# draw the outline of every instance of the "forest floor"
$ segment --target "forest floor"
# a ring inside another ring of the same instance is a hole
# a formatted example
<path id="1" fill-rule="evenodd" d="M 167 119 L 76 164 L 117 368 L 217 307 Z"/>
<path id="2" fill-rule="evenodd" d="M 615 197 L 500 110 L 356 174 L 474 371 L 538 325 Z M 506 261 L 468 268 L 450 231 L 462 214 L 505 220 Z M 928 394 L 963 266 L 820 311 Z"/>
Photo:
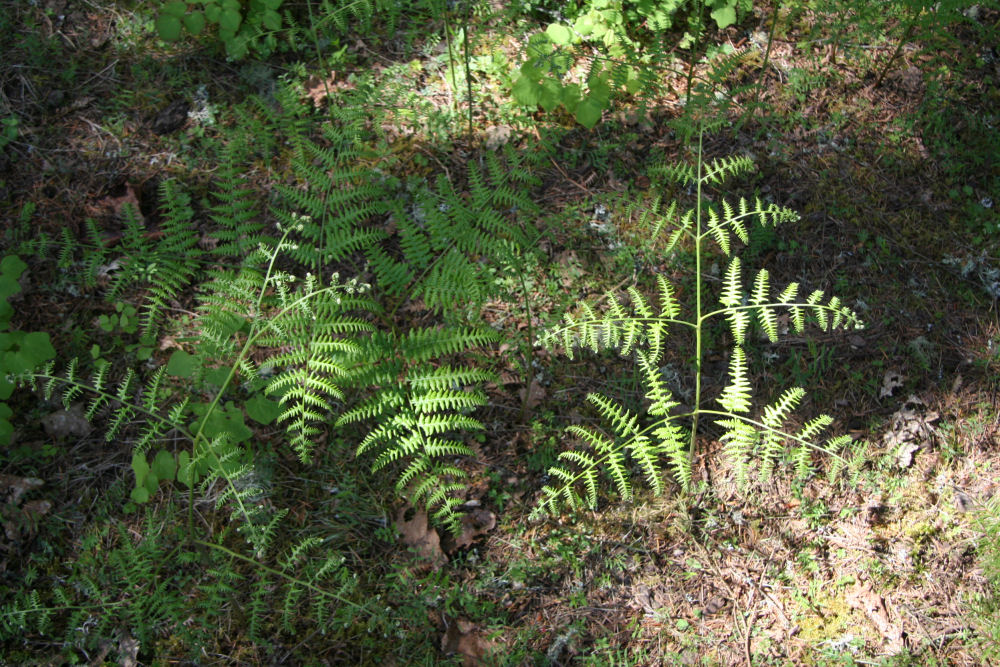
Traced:
<path id="1" fill-rule="evenodd" d="M 528 299 L 495 298 L 482 314 L 511 337 L 483 358 L 499 379 L 488 386 L 489 404 L 476 415 L 487 427 L 466 467 L 471 476 L 464 533 L 451 537 L 403 502 L 341 435 L 304 467 L 271 427 L 255 433 L 274 470 L 274 504 L 289 508 L 289 532 L 325 526 L 329 548 L 341 550 L 358 578 L 348 598 L 385 602 L 379 618 L 344 633 L 311 626 L 305 614 L 292 633 L 275 619 L 266 625 L 267 642 L 252 640 L 237 600 L 191 622 L 218 624 L 195 658 L 169 622 L 156 627 L 155 640 L 139 646 L 125 617 L 94 642 L 70 628 L 4 635 L 0 664 L 672 664 L 982 664 L 999 651 L 1000 625 L 994 614 L 1000 546 L 983 538 L 999 517 L 994 499 L 1000 484 L 1000 137 L 1000 59 L 978 27 L 997 25 L 1000 13 L 993 9 L 907 41 L 891 62 L 902 29 L 890 20 L 877 36 L 851 24 L 835 37 L 823 30 L 828 16 L 814 9 L 781 12 L 766 68 L 759 54 L 734 75 L 760 81 L 758 110 L 705 140 L 706 158 L 751 153 L 759 167 L 748 190 L 802 214 L 796 225 L 755 232 L 745 262 L 769 269 L 776 285 L 796 280 L 837 294 L 866 320 L 863 330 L 819 332 L 756 346 L 751 382 L 766 397 L 794 384 L 809 390 L 805 411 L 833 415 L 833 430 L 866 443 L 866 464 L 854 479 L 796 481 L 784 472 L 742 491 L 711 426 L 699 437 L 692 494 L 668 485 L 666 493 L 530 521 L 549 467 L 565 445 L 565 426 L 591 420 L 586 394 L 634 395 L 637 390 L 628 361 L 609 355 L 567 357 L 523 344 L 527 331 L 545 328 L 575 303 L 647 283 L 654 269 L 682 279 L 685 268 L 647 242 L 636 211 L 653 199 L 648 171 L 654 159 L 689 157 L 668 123 L 683 111 L 678 94 L 617 106 L 589 131 L 563 113 L 527 112 L 509 100 L 500 71 L 519 62 L 521 45 L 500 15 L 476 18 L 477 90 L 472 137 L 461 104 L 453 111 L 439 23 L 394 39 L 360 32 L 344 40 L 344 69 L 330 73 L 298 53 L 229 62 L 208 43 L 165 46 L 150 35 L 150 15 L 109 5 L 46 0 L 37 4 L 5 3 L 0 120 L 19 119 L 0 156 L 0 246 L 29 263 L 12 322 L 18 330 L 49 332 L 60 358 L 109 359 L 117 370 L 167 360 L 198 296 L 193 288 L 174 301 L 158 338 L 144 342 L 133 323 L 145 295 L 138 288 L 106 301 L 101 285 L 59 268 L 55 255 L 28 258 L 19 248 L 34 234 L 83 239 L 90 221 L 114 245 L 124 205 L 135 205 L 155 236 L 161 183 L 176 179 L 203 211 L 226 143 L 281 80 L 298 92 L 317 134 L 339 92 L 369 84 L 384 151 L 377 159 L 388 173 L 424 179 L 461 174 L 478 153 L 504 143 L 536 159 L 540 262 L 529 270 Z M 53 609 L 53 628 L 63 613 L 44 587 L 132 540 L 136 550 L 152 532 L 169 538 L 185 522 L 187 495 L 162 492 L 145 508 L 124 510 L 133 475 L 128 437 L 106 442 L 100 430 L 26 387 L 11 398 L 16 436 L 0 460 L 0 589 L 11 597 L 35 587 Z M 755 11 L 711 40 L 751 50 L 766 41 L 773 3 L 756 3 Z M 289 150 L 278 138 L 273 159 L 244 165 L 261 203 L 289 173 Z M 709 355 L 703 372 L 709 390 L 724 382 L 725 359 Z M 228 514 L 199 505 L 207 529 L 222 531 Z M 682 91 L 683 75 L 665 75 L 665 84 Z M 425 311 L 401 309 L 397 317 L 429 317 Z"/>

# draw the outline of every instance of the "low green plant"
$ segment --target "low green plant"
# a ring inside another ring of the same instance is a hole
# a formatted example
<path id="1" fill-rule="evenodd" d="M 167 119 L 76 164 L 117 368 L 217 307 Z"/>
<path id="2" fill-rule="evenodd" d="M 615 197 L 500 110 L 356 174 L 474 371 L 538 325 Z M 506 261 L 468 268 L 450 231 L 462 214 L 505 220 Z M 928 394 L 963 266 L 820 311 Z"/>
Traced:
<path id="1" fill-rule="evenodd" d="M 0 401 L 5 401 L 11 397 L 18 377 L 23 377 L 55 357 L 55 352 L 47 332 L 27 332 L 10 329 L 10 321 L 14 311 L 8 300 L 22 289 L 19 280 L 28 265 L 15 255 L 8 255 L 0 263 Z M 9 421 L 13 414 L 11 408 L 4 402 L 0 402 L 0 446 L 9 444 L 13 431 L 13 424 Z"/>
<path id="2" fill-rule="evenodd" d="M 0 151 L 2 151 L 7 145 L 16 140 L 19 134 L 19 118 L 12 114 L 0 120 Z"/>
<path id="3" fill-rule="evenodd" d="M 218 39 L 225 47 L 227 54 L 234 59 L 243 58 L 251 49 L 265 55 L 274 50 L 276 43 L 275 33 L 282 28 L 281 6 L 284 0 L 200 0 L 191 3 L 180 0 L 173 0 L 163 4 L 155 21 L 157 33 L 164 41 L 171 42 L 179 40 L 184 32 L 194 36 L 200 36 L 208 26 L 216 26 Z"/>
<path id="4" fill-rule="evenodd" d="M 978 512 L 978 521 L 982 534 L 977 546 L 977 552 L 987 583 L 984 591 L 972 601 L 971 608 L 984 660 L 1000 660 L 1000 503 L 993 499 Z"/>
<path id="5" fill-rule="evenodd" d="M 851 444 L 850 436 L 833 437 L 822 446 L 814 440 L 834 420 L 825 414 L 807 421 L 795 430 L 790 417 L 807 393 L 800 387 L 789 388 L 758 412 L 754 410 L 746 348 L 758 333 L 774 343 L 788 330 L 800 335 L 810 321 L 823 330 L 862 327 L 861 319 L 835 296 L 828 298 L 818 289 L 801 298 L 802 286 L 792 282 L 773 298 L 768 270 L 760 269 L 750 286 L 744 283 L 740 258 L 734 254 L 735 239 L 749 244 L 748 227 L 755 221 L 770 227 L 797 221 L 798 215 L 783 207 L 742 198 L 734 204 L 723 198 L 706 199 L 710 187 L 752 170 L 753 162 L 745 156 L 704 161 L 700 134 L 694 164 L 669 164 L 653 170 L 661 179 L 689 187 L 696 198 L 695 206 L 681 213 L 671 205 L 658 229 L 672 227 L 665 253 L 689 245 L 695 263 L 692 287 L 685 290 L 694 302 L 688 315 L 677 297 L 678 290 L 662 273 L 654 276 L 658 287 L 656 302 L 630 287 L 627 302 L 609 293 L 607 309 L 602 315 L 584 302 L 578 314 L 567 314 L 563 325 L 543 332 L 542 343 L 572 356 L 581 348 L 617 350 L 623 357 L 635 359 L 644 389 L 645 409 L 635 409 L 603 394 L 591 393 L 587 398 L 608 425 L 607 431 L 574 424 L 567 429 L 578 446 L 559 454 L 559 463 L 548 471 L 556 483 L 545 487 L 535 514 L 555 513 L 562 507 L 597 507 L 600 476 L 608 476 L 621 499 L 633 498 L 632 476 L 636 470 L 656 494 L 664 490 L 663 468 L 668 468 L 683 491 L 691 484 L 701 418 L 710 417 L 722 432 L 720 437 L 740 485 L 745 487 L 753 470 L 764 481 L 788 455 L 801 477 L 812 471 L 812 453 L 823 450 L 834 458 L 830 473 L 835 475 L 851 461 L 837 453 Z M 661 367 L 674 328 L 689 330 L 693 343 L 690 352 L 694 389 L 689 410 L 678 410 L 680 401 L 675 399 Z M 728 383 L 716 398 L 719 410 L 703 405 L 704 365 L 711 326 L 725 319 L 731 343 Z M 729 262 L 723 273 L 717 307 L 708 302 L 706 268 L 708 246 L 712 240 Z"/>
<path id="6" fill-rule="evenodd" d="M 637 2 L 618 0 L 589 0 L 569 22 L 554 22 L 528 40 L 525 58 L 512 85 L 511 94 L 520 105 L 552 112 L 561 106 L 585 127 L 591 128 L 600 122 L 603 112 L 610 107 L 613 96 L 649 93 L 659 85 L 654 74 L 675 68 L 666 62 L 666 31 L 673 28 L 678 16 L 685 16 L 688 30 L 680 40 L 681 47 L 699 51 L 705 26 L 704 12 L 708 11 L 719 30 L 728 27 L 752 8 L 752 0 L 705 0 L 694 2 L 683 0 L 641 0 Z M 567 75 L 574 69 L 586 70 L 580 84 Z M 700 53 L 692 55 L 692 69 Z M 588 60 L 590 65 L 582 66 L 580 60 Z"/>

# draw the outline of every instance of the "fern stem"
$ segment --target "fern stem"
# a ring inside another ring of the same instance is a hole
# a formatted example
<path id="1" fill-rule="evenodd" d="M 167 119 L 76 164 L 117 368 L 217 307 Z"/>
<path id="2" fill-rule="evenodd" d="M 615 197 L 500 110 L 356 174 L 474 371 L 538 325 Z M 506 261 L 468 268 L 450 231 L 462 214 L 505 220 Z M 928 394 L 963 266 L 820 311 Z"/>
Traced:
<path id="1" fill-rule="evenodd" d="M 703 24 L 704 24 L 703 14 L 705 7 L 704 0 L 697 5 L 695 12 L 696 22 L 695 38 L 691 51 L 691 60 L 689 65 L 686 79 L 685 102 L 684 113 L 688 114 L 692 113 L 691 108 L 692 88 L 699 51 L 702 43 Z M 699 160 L 701 141 L 699 136 Z M 700 161 L 699 163 L 699 175 L 700 173 Z"/>
<path id="2" fill-rule="evenodd" d="M 921 13 L 918 7 L 911 17 L 904 33 L 898 42 L 894 51 L 880 72 L 872 88 L 878 88 L 902 49 L 905 43 L 911 36 L 916 26 Z"/>
<path id="3" fill-rule="evenodd" d="M 471 55 L 469 43 L 469 34 L 471 6 L 472 0 L 465 0 L 465 19 L 463 29 L 463 45 L 467 92 L 468 98 L 468 113 L 469 139 L 472 140 L 474 129 L 474 106 L 473 93 L 471 79 Z"/>
<path id="4" fill-rule="evenodd" d="M 450 88 L 451 90 L 451 104 L 453 113 L 458 113 L 458 105 L 456 92 L 457 82 L 455 65 L 455 61 L 451 36 L 451 23 L 449 13 L 446 5 L 443 15 L 445 29 L 445 36 L 449 62 L 449 70 L 451 74 Z"/>
<path id="5" fill-rule="evenodd" d="M 738 415 L 730 412 L 708 409 L 701 409 L 699 412 L 703 414 L 737 419 L 743 422 L 797 443 L 806 447 L 840 460 L 843 464 L 849 464 L 849 460 L 827 448 L 823 447 L 812 442 L 781 430 L 771 427 L 760 421 L 742 415 Z"/>
<path id="6" fill-rule="evenodd" d="M 251 564 L 268 573 L 282 578 L 292 583 L 309 589 L 318 594 L 335 600 L 358 611 L 363 612 L 367 610 L 367 606 L 358 604 L 346 598 L 308 582 L 291 576 L 285 572 L 270 567 L 221 545 L 201 540 L 194 540 L 194 543 L 218 550 L 234 558 Z"/>
<path id="7" fill-rule="evenodd" d="M 702 211 L 703 129 L 699 131 L 697 161 L 695 235 L 695 259 L 696 263 L 695 274 L 695 315 L 697 323 L 695 327 L 695 385 L 692 409 L 693 410 L 689 451 L 689 457 L 693 462 L 697 440 L 698 423 L 699 419 L 702 375 L 703 348 L 702 329 L 706 317 L 702 313 Z"/>
<path id="8" fill-rule="evenodd" d="M 780 5 L 776 2 L 768 35 L 768 39 L 761 67 L 761 71 L 758 80 L 754 101 L 754 108 L 761 107 L 760 101 L 761 93 L 769 64 L 769 59 L 772 48 L 774 37 L 779 16 Z M 755 109 L 751 109 L 752 114 Z"/>
<path id="9" fill-rule="evenodd" d="M 527 348 L 528 352 L 524 355 L 525 373 L 524 383 L 525 389 L 521 407 L 520 420 L 522 424 L 526 423 L 530 393 L 532 368 L 531 363 L 534 359 L 534 352 L 535 338 L 533 333 L 532 316 L 532 311 L 530 305 L 530 297 L 523 271 L 519 270 L 517 271 L 522 290 L 527 318 L 527 325 L 526 330 L 528 342 Z"/>

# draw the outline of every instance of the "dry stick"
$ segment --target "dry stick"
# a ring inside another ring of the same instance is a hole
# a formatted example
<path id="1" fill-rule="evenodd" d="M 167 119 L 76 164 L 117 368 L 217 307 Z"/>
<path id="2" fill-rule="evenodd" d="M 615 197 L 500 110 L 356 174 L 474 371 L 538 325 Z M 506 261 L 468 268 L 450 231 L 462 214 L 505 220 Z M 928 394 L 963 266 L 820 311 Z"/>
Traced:
<path id="1" fill-rule="evenodd" d="M 920 15 L 919 9 L 917 9 L 911 18 L 906 30 L 898 43 L 893 53 L 881 71 L 874 84 L 873 88 L 878 88 L 895 60 L 898 56 L 903 46 L 912 34 L 916 26 L 916 22 Z"/>
<path id="2" fill-rule="evenodd" d="M 466 0 L 465 7 L 465 19 L 463 29 L 463 48 L 468 100 L 468 111 L 469 139 L 471 143 L 473 138 L 474 126 L 473 118 L 474 112 L 474 104 L 471 77 L 471 56 L 469 44 L 469 28 L 470 24 L 471 0 Z"/>
<path id="3" fill-rule="evenodd" d="M 769 59 L 778 20 L 780 6 L 776 4 L 769 31 L 767 44 L 763 58 L 760 75 L 755 93 L 754 106 L 755 108 L 760 106 L 760 99 L 761 93 L 764 83 L 764 79 L 769 63 Z"/>
<path id="4" fill-rule="evenodd" d="M 564 177 L 568 181 L 575 185 L 588 195 L 592 194 L 592 192 L 582 184 L 568 176 L 568 175 L 563 168 L 557 164 L 553 158 L 550 157 L 550 161 L 556 168 Z"/>

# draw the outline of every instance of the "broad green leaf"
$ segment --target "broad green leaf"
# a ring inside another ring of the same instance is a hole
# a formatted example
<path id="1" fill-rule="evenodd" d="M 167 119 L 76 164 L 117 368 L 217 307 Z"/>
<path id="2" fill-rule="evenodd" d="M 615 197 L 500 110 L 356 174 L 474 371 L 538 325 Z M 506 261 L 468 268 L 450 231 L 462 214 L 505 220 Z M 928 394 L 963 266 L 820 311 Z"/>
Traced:
<path id="1" fill-rule="evenodd" d="M 267 9 L 272 10 L 277 10 L 282 4 L 283 0 L 263 0 L 263 4 Z"/>
<path id="2" fill-rule="evenodd" d="M 243 412 L 237 408 L 233 402 L 228 402 L 225 407 L 217 406 L 205 419 L 204 415 L 209 405 L 199 404 L 192 405 L 192 409 L 198 417 L 191 425 L 192 431 L 196 432 L 200 430 L 205 438 L 212 440 L 222 434 L 228 434 L 230 441 L 236 443 L 245 441 L 252 436 L 252 431 L 245 425 Z M 200 428 L 204 421 L 204 429 Z"/>
<path id="3" fill-rule="evenodd" d="M 13 431 L 13 426 L 9 419 L 13 414 L 12 410 L 4 403 L 0 403 L 0 445 L 9 445 Z"/>
<path id="4" fill-rule="evenodd" d="M 593 31 L 595 26 L 592 17 L 588 14 L 578 17 L 574 25 L 574 28 L 580 35 L 587 36 Z"/>
<path id="5" fill-rule="evenodd" d="M 184 16 L 187 11 L 187 3 L 180 1 L 172 1 L 164 4 L 162 8 L 162 14 L 163 14 L 175 17 L 179 19 Z"/>
<path id="6" fill-rule="evenodd" d="M 735 0 L 731 3 L 712 11 L 711 16 L 716 22 L 720 30 L 736 23 Z"/>
<path id="7" fill-rule="evenodd" d="M 173 454 L 164 450 L 159 450 L 151 466 L 151 471 L 158 479 L 172 480 L 175 476 L 177 465 Z"/>
<path id="8" fill-rule="evenodd" d="M 575 109 L 580 102 L 582 95 L 580 85 L 574 83 L 563 86 L 561 92 L 561 103 L 569 110 Z"/>
<path id="9" fill-rule="evenodd" d="M 553 23 L 548 26 L 546 30 L 546 34 L 553 43 L 559 45 L 567 45 L 571 44 L 573 37 L 572 31 L 564 25 L 556 23 Z"/>
<path id="10" fill-rule="evenodd" d="M 526 50 L 526 56 L 529 60 L 553 53 L 554 47 L 547 35 L 540 33 L 535 33 L 529 38 Z"/>
<path id="11" fill-rule="evenodd" d="M 267 425 L 271 423 L 281 414 L 282 410 L 280 403 L 266 398 L 258 393 L 245 403 L 246 412 L 249 417 L 260 424 Z"/>
<path id="12" fill-rule="evenodd" d="M 547 112 L 552 112 L 559 105 L 561 96 L 562 88 L 559 82 L 551 78 L 546 78 L 541 83 L 541 90 L 539 97 L 538 104 Z"/>
<path id="13" fill-rule="evenodd" d="M 20 291 L 20 285 L 18 280 L 28 265 L 18 257 L 13 255 L 7 255 L 0 263 L 0 300 L 4 300 Z"/>
<path id="14" fill-rule="evenodd" d="M 190 454 L 185 449 L 178 453 L 178 467 L 176 477 L 179 482 L 190 488 L 194 485 L 195 481 L 194 471 L 191 462 Z"/>
<path id="15" fill-rule="evenodd" d="M 31 365 L 31 369 L 55 357 L 56 352 L 50 341 L 49 334 L 45 332 L 32 332 L 25 335 L 21 342 L 21 351 L 27 362 Z"/>
<path id="16" fill-rule="evenodd" d="M 186 15 L 183 19 L 183 24 L 190 34 L 197 36 L 202 32 L 205 26 L 206 22 L 204 14 L 200 11 L 196 11 Z"/>
<path id="17" fill-rule="evenodd" d="M 278 31 L 281 27 L 281 15 L 270 9 L 264 12 L 262 16 L 262 22 L 264 26 L 270 30 Z"/>
<path id="18" fill-rule="evenodd" d="M 235 36 L 230 36 L 224 39 L 227 54 L 231 59 L 236 60 L 242 59 L 248 53 L 248 40 L 244 38 L 238 38 Z"/>
<path id="19" fill-rule="evenodd" d="M 0 400 L 6 400 L 13 394 L 14 384 L 8 380 L 5 374 L 0 374 Z M 0 405 L 6 405 L 1 403 L 0 403 Z"/>
<path id="20" fill-rule="evenodd" d="M 629 68 L 628 71 L 627 79 L 624 86 L 627 93 L 632 94 L 638 93 L 642 86 L 642 83 L 639 77 L 638 72 L 635 68 Z"/>
<path id="21" fill-rule="evenodd" d="M 205 6 L 205 15 L 208 20 L 213 23 L 218 23 L 221 13 L 222 9 L 219 5 L 214 3 L 210 3 Z"/>
<path id="22" fill-rule="evenodd" d="M 514 98 L 519 104 L 530 107 L 538 107 L 541 90 L 540 84 L 523 75 L 521 75 L 515 82 L 512 87 L 512 94 Z"/>
<path id="23" fill-rule="evenodd" d="M 588 98 L 592 99 L 599 103 L 603 107 L 607 107 L 610 101 L 611 90 L 604 77 L 594 77 L 589 82 L 589 89 Z"/>
<path id="24" fill-rule="evenodd" d="M 156 29 L 159 36 L 162 40 L 169 42 L 177 41 L 180 37 L 182 30 L 182 25 L 181 21 L 178 17 L 166 14 L 162 14 L 157 17 L 155 23 Z"/>
<path id="25" fill-rule="evenodd" d="M 221 389 L 229 378 L 230 371 L 230 367 L 221 367 L 219 368 L 210 369 L 205 375 L 205 382 L 212 385 Z"/>
<path id="26" fill-rule="evenodd" d="M 19 348 L 17 351 L 8 350 L 4 355 L 3 366 L 7 372 L 15 374 L 23 374 L 33 370 L 34 366 L 30 361 Z M 15 336 L 24 332 L 13 332 Z"/>
<path id="27" fill-rule="evenodd" d="M 150 472 L 146 477 L 144 481 L 143 485 L 148 492 L 152 494 L 156 493 L 159 485 L 160 479 L 154 473 Z"/>
<path id="28" fill-rule="evenodd" d="M 218 22 L 221 30 L 235 34 L 239 27 L 242 21 L 242 17 L 238 9 L 224 8 L 220 14 Z"/>
<path id="29" fill-rule="evenodd" d="M 135 475 L 136 481 L 136 485 L 138 486 L 143 484 L 150 470 L 148 462 L 144 453 L 140 452 L 136 452 L 133 454 L 131 466 Z"/>
<path id="30" fill-rule="evenodd" d="M 133 489 L 130 495 L 131 499 L 138 504 L 143 504 L 149 501 L 151 496 L 149 492 L 146 488 L 140 486 Z"/>
<path id="31" fill-rule="evenodd" d="M 192 355 L 182 350 L 176 350 L 171 356 L 166 367 L 166 373 L 181 378 L 192 378 L 197 367 L 197 359 Z"/>
<path id="32" fill-rule="evenodd" d="M 582 100 L 576 109 L 575 118 L 580 124 L 589 129 L 593 128 L 601 119 L 604 106 L 592 98 L 588 97 Z"/>

